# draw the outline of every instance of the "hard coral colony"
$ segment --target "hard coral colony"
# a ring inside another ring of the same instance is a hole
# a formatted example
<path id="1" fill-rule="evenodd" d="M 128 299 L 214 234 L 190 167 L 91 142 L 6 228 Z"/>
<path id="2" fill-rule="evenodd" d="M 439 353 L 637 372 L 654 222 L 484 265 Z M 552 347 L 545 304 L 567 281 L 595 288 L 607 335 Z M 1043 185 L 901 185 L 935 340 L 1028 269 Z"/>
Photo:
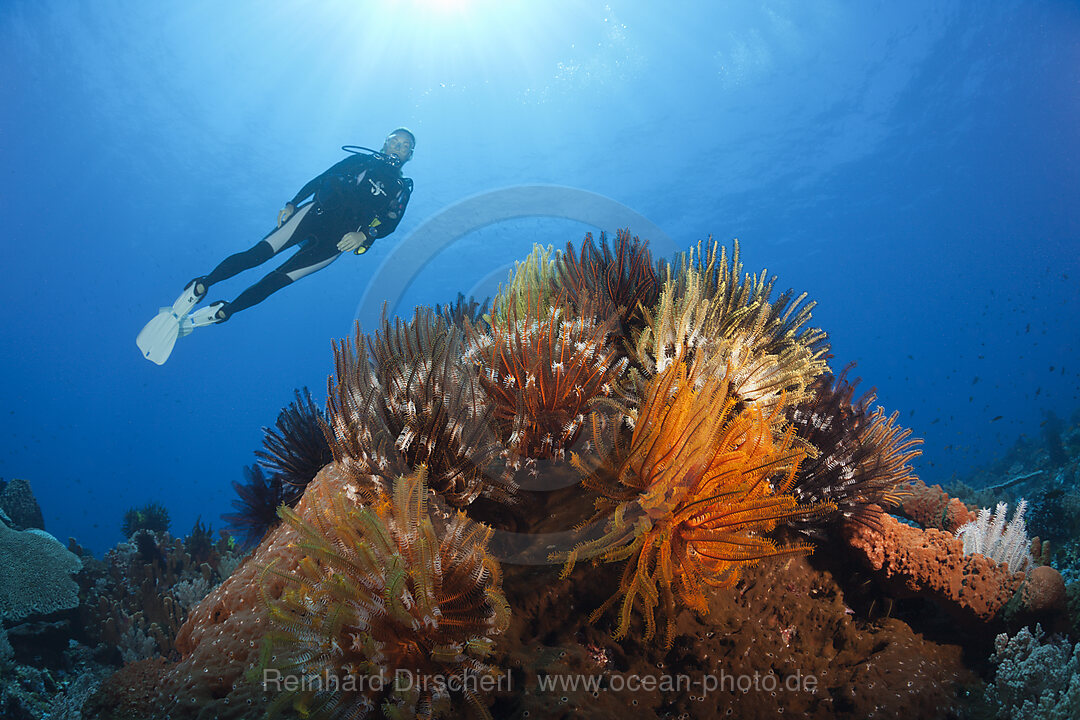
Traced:
<path id="1" fill-rule="evenodd" d="M 297 466 L 307 488 L 297 504 L 279 510 L 286 522 L 266 533 L 251 559 L 197 606 L 177 636 L 178 663 L 140 667 L 160 693 L 185 693 L 193 705 L 170 709 L 171 717 L 238 717 L 237 704 L 266 702 L 243 676 L 272 670 L 302 678 L 386 678 L 401 670 L 420 675 L 506 677 L 511 666 L 524 673 L 510 643 L 539 643 L 510 612 L 526 594 L 506 580 L 497 560 L 497 529 L 544 533 L 551 518 L 527 476 L 551 472 L 573 478 L 559 501 L 586 518 L 548 558 L 564 572 L 541 581 L 570 594 L 565 607 L 585 604 L 590 619 L 625 643 L 662 634 L 668 649 L 681 634 L 680 616 L 706 617 L 724 593 L 775 556 L 807 556 L 820 541 L 848 550 L 884 581 L 900 578 L 949 604 L 949 566 L 933 564 L 937 547 L 943 563 L 964 552 L 960 540 L 931 543 L 940 531 L 900 525 L 888 512 L 902 513 L 917 443 L 873 402 L 872 392 L 853 402 L 853 384 L 828 372 L 826 335 L 809 325 L 811 305 L 789 292 L 773 297 L 775 278 L 743 272 L 737 242 L 730 254 L 713 243 L 655 264 L 645 244 L 623 230 L 610 247 L 605 236 L 560 253 L 537 247 L 482 316 L 475 302 L 437 311 L 419 307 L 411 321 L 383 319 L 377 334 L 337 343 L 325 420 L 298 395 L 294 413 L 283 417 L 263 459 L 282 474 Z M 300 689 L 278 697 L 273 708 L 313 717 L 435 717 L 460 712 L 449 686 L 347 690 L 341 681 L 332 687 Z M 990 621 L 1025 581 L 987 559 L 979 564 L 994 610 L 975 613 L 977 622 Z M 598 594 L 587 589 L 608 563 L 624 563 L 618 587 Z M 499 699 L 468 688 L 461 693 L 480 716 Z M 141 717 L 157 717 L 163 705 L 139 704 Z M 330 456 L 310 429 L 319 422 Z M 606 611 L 618 604 L 617 619 L 605 626 Z M 796 630 L 784 627 L 785 647 Z"/>

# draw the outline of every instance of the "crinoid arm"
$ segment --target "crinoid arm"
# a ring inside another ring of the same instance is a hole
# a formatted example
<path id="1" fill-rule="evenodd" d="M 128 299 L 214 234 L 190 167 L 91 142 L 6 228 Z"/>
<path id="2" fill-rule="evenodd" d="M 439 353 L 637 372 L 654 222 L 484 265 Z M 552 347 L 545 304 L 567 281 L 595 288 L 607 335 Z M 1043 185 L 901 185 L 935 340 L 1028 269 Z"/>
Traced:
<path id="1" fill-rule="evenodd" d="M 875 394 L 872 388 L 857 400 L 853 399 L 859 380 L 847 381 L 850 364 L 836 378 L 830 374 L 823 375 L 811 386 L 808 398 L 788 411 L 793 426 L 800 437 L 818 450 L 801 467 L 792 490 L 797 497 L 808 502 L 826 502 L 835 505 L 835 511 L 819 518 L 809 518 L 796 524 L 804 527 L 809 523 L 823 523 L 842 516 L 874 527 L 878 526 L 883 509 L 897 505 L 904 486 L 915 477 L 910 462 L 919 455 L 920 439 L 910 437 L 910 430 L 898 426 L 896 412 L 887 417 L 883 409 L 874 405 Z"/>
<path id="2" fill-rule="evenodd" d="M 634 357 L 647 374 L 662 372 L 674 362 L 687 362 L 692 380 L 699 385 L 707 378 L 727 380 L 732 394 L 743 404 L 758 404 L 766 414 L 777 407 L 781 395 L 787 395 L 789 403 L 799 401 L 814 378 L 825 370 L 825 333 L 809 326 L 813 304 L 789 290 L 772 299 L 775 278 L 767 279 L 766 270 L 757 275 L 743 273 L 737 240 L 729 259 L 725 248 L 718 253 L 716 242 L 681 255 L 668 268 L 658 303 L 643 309 L 646 325 L 636 336 Z"/>
<path id="3" fill-rule="evenodd" d="M 383 317 L 380 330 L 371 338 L 364 338 L 357 327 L 356 341 L 334 344 L 336 378 L 329 381 L 328 424 L 333 436 L 332 448 L 336 459 L 375 488 L 388 488 L 396 476 L 409 474 L 419 463 L 429 466 L 430 486 L 454 507 L 464 507 L 482 495 L 498 502 L 513 502 L 516 486 L 488 468 L 501 449 L 492 427 L 493 406 L 481 386 L 475 369 L 465 361 L 464 332 L 427 308 L 419 308 L 410 322 Z"/>
<path id="4" fill-rule="evenodd" d="M 606 458 L 606 468 L 589 476 L 602 495 L 597 508 L 608 512 L 605 532 L 600 538 L 581 543 L 565 557 L 564 576 L 580 557 L 596 557 L 605 562 L 626 561 L 618 591 L 592 614 L 593 621 L 620 601 L 616 638 L 627 634 L 635 609 L 643 615 L 646 640 L 657 632 L 657 606 L 665 619 L 665 645 L 673 643 L 674 619 L 680 607 L 707 612 L 702 586 L 729 587 L 736 582 L 742 569 L 770 557 L 810 551 L 809 545 L 780 546 L 765 536 L 782 521 L 823 511 L 821 507 L 801 504 L 787 492 L 804 451 L 777 411 L 766 415 L 757 407 L 738 407 L 727 381 L 708 379 L 698 388 L 691 382 L 686 362 L 677 362 L 654 377 L 644 395 L 631 440 L 619 454 Z"/>
<path id="5" fill-rule="evenodd" d="M 505 318 L 497 319 L 487 333 L 472 332 L 469 339 L 470 349 L 466 355 L 480 368 L 479 381 L 493 405 L 493 421 L 504 447 L 502 454 L 509 468 L 516 469 L 540 459 L 563 461 L 585 427 L 590 404 L 598 399 L 618 396 L 627 366 L 627 360 L 619 355 L 609 340 L 612 322 L 598 322 L 591 317 L 572 317 L 559 296 L 552 297 L 550 306 L 534 305 L 530 295 L 519 304 L 510 307 Z"/>
<path id="6" fill-rule="evenodd" d="M 304 513 L 283 506 L 282 519 L 296 531 L 301 560 L 293 569 L 270 564 L 264 568 L 262 583 L 271 574 L 287 581 L 279 600 L 263 592 L 274 625 L 263 664 L 297 676 L 330 678 L 323 684 L 282 695 L 277 705 L 302 709 L 305 718 L 364 718 L 380 705 L 404 717 L 447 717 L 453 713 L 452 697 L 427 682 L 399 689 L 392 680 L 400 670 L 426 677 L 456 678 L 458 687 L 465 676 L 496 676 L 500 672 L 486 662 L 495 652 L 495 638 L 509 627 L 509 608 L 502 592 L 499 565 L 486 548 L 492 531 L 457 512 L 446 522 L 435 522 L 429 514 L 425 467 L 398 479 L 370 505 L 359 506 L 344 494 L 326 486 L 306 499 Z M 464 699 L 486 716 L 486 709 L 477 696 L 466 693 Z M 385 683 L 355 683 L 356 676 L 381 677 Z"/>
<path id="7" fill-rule="evenodd" d="M 267 531 L 278 523 L 277 509 L 285 500 L 285 493 L 280 479 L 277 475 L 267 476 L 260 465 L 253 465 L 243 469 L 247 482 L 243 483 L 232 481 L 232 486 L 238 497 L 231 502 L 235 512 L 223 514 L 222 518 L 231 528 L 240 534 L 242 547 L 252 547 L 258 544 Z"/>
<path id="8" fill-rule="evenodd" d="M 484 309 L 490 304 L 490 298 L 486 298 L 481 302 L 472 297 L 467 298 L 459 292 L 454 302 L 435 306 L 433 311 L 449 324 L 463 329 L 468 324 L 477 324 L 483 322 Z"/>
<path id="9" fill-rule="evenodd" d="M 483 320 L 490 325 L 505 323 L 511 316 L 519 318 L 528 316 L 532 312 L 550 307 L 558 293 L 556 269 L 558 255 L 550 245 L 546 247 L 534 244 L 532 251 L 526 260 L 517 262 L 505 286 L 500 285 L 489 313 L 483 315 Z"/>
<path id="10" fill-rule="evenodd" d="M 640 326 L 642 319 L 642 309 L 651 307 L 656 301 L 660 291 L 660 283 L 647 243 L 632 235 L 628 229 L 618 230 L 613 249 L 608 243 L 606 234 L 601 233 L 598 245 L 588 233 L 581 245 L 580 253 L 576 252 L 572 243 L 567 243 L 565 251 L 557 259 L 558 286 L 565 292 L 568 302 L 579 314 L 589 310 L 602 320 L 618 318 L 618 331 L 630 336 L 629 330 Z"/>
<path id="11" fill-rule="evenodd" d="M 278 475 L 283 483 L 289 487 L 291 497 L 284 500 L 292 504 L 302 494 L 307 485 L 323 467 L 334 459 L 324 430 L 325 420 L 321 409 L 315 405 L 309 390 L 305 388 L 294 390 L 295 400 L 280 412 L 274 428 L 264 428 L 263 449 L 255 452 L 260 462 L 266 469 Z"/>

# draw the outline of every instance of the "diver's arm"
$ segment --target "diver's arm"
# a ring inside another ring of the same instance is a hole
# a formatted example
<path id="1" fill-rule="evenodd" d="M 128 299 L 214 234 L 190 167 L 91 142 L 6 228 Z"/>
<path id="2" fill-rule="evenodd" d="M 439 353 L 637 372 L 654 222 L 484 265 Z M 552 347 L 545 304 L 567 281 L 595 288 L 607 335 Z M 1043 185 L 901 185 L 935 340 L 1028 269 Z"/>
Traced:
<path id="1" fill-rule="evenodd" d="M 278 215 L 277 224 L 279 228 L 294 214 L 298 204 L 305 200 L 313 194 L 326 173 L 324 173 L 305 184 L 292 200 L 288 201 Z"/>
<path id="2" fill-rule="evenodd" d="M 350 155 L 332 166 L 321 174 L 311 180 L 303 186 L 289 203 L 295 207 L 308 198 L 313 195 L 325 178 L 332 176 L 345 175 L 354 170 L 350 166 L 356 163 L 359 156 L 354 155 Z"/>
<path id="3" fill-rule="evenodd" d="M 412 186 L 410 181 L 403 184 L 402 189 L 394 198 L 389 201 L 387 207 L 378 215 L 376 219 L 365 231 L 371 238 L 384 237 L 395 231 L 403 216 L 411 195 Z"/>
<path id="4" fill-rule="evenodd" d="M 409 199 L 411 187 L 411 183 L 404 185 L 401 192 L 390 201 L 382 213 L 378 216 L 365 228 L 345 234 L 337 246 L 338 250 L 342 252 L 353 252 L 358 255 L 365 253 L 371 246 L 377 237 L 383 237 L 393 232 L 399 223 Z"/>
<path id="5" fill-rule="evenodd" d="M 354 231 L 345 234 L 337 245 L 338 252 L 355 252 L 356 255 L 363 254 L 369 248 L 374 239 L 368 237 L 364 232 Z"/>
<path id="6" fill-rule="evenodd" d="M 315 193 L 326 178 L 332 176 L 346 174 L 349 170 L 349 165 L 355 162 L 357 156 L 350 156 L 340 161 L 304 185 L 297 193 L 292 200 L 288 201 L 278 215 L 277 224 L 279 228 L 293 215 L 297 206 Z"/>

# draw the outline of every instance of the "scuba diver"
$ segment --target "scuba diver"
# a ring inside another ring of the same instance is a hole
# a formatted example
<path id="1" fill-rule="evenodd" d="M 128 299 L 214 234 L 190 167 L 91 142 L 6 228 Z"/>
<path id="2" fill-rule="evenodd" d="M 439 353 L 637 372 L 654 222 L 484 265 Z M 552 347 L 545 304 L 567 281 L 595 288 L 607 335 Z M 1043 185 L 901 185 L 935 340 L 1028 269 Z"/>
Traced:
<path id="1" fill-rule="evenodd" d="M 278 214 L 277 227 L 250 249 L 227 257 L 210 274 L 192 279 L 171 307 L 163 308 L 139 333 L 136 343 L 146 358 L 160 365 L 167 360 L 178 337 L 183 337 L 196 328 L 223 322 L 236 313 L 259 303 L 275 292 L 303 277 L 326 267 L 344 252 L 365 253 L 376 239 L 391 234 L 400 222 L 413 188 L 413 180 L 402 176 L 401 168 L 413 155 L 415 136 L 409 129 L 400 126 L 388 135 L 380 152 L 354 146 L 343 146 L 351 154 L 303 186 Z M 192 312 L 214 284 L 261 264 L 285 250 L 300 245 L 298 251 L 284 263 L 243 292 L 232 302 L 218 301 Z"/>

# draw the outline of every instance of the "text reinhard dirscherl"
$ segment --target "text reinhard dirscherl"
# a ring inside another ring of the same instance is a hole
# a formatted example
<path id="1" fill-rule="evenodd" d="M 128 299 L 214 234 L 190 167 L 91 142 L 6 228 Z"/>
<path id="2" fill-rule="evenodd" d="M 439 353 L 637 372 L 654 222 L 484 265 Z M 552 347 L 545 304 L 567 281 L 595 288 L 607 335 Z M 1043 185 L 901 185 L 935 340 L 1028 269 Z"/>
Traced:
<path id="1" fill-rule="evenodd" d="M 616 673 L 594 674 L 539 674 L 536 683 L 538 692 L 563 693 L 572 692 L 699 692 L 702 700 L 709 693 L 794 692 L 816 693 L 818 680 L 814 675 L 797 672 L 782 678 L 772 673 L 730 674 L 721 670 L 719 674 L 705 674 L 697 678 L 686 674 L 636 674 Z M 269 692 L 406 692 L 414 690 L 422 692 L 511 692 L 513 683 L 510 673 L 481 673 L 467 670 L 458 674 L 423 674 L 398 668 L 393 675 L 340 675 L 325 673 L 317 675 L 284 675 L 276 669 L 266 669 L 263 674 L 262 687 Z"/>

